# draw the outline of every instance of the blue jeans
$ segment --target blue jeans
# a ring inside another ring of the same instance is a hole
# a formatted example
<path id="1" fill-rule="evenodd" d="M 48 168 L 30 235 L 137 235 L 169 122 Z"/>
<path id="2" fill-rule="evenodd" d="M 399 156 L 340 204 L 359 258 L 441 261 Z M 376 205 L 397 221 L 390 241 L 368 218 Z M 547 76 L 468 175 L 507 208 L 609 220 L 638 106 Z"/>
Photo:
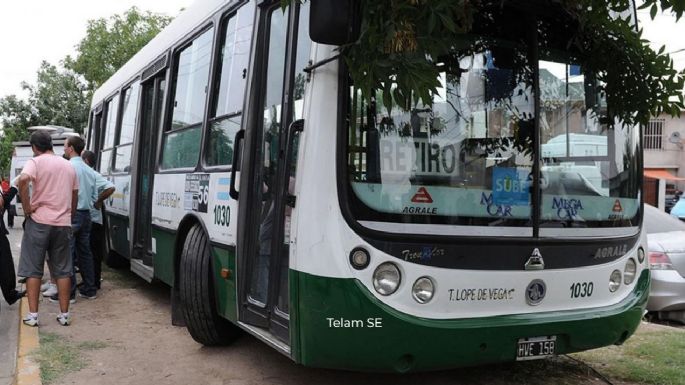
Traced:
<path id="1" fill-rule="evenodd" d="M 73 265 L 78 264 L 82 278 L 82 285 L 80 289 L 80 293 L 87 296 L 94 296 L 97 290 L 95 285 L 94 270 L 94 261 L 90 246 L 91 219 L 89 210 L 78 210 L 72 219 L 72 227 L 73 235 L 70 243 Z M 71 292 L 74 296 L 76 288 L 76 276 L 74 267 L 72 279 L 72 288 Z"/>

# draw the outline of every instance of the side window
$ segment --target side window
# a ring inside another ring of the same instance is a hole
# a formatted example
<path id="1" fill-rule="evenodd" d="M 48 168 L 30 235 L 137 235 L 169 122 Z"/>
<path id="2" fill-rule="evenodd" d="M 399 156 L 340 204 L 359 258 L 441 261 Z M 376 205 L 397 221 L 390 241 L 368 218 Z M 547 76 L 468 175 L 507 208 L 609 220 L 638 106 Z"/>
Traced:
<path id="1" fill-rule="evenodd" d="M 208 128 L 208 137 L 205 162 L 207 166 L 217 166 L 230 165 L 233 158 L 233 139 L 241 125 L 241 111 L 244 97 L 247 67 L 249 56 L 252 18 L 254 5 L 246 5 L 235 15 L 231 16 L 223 21 L 220 34 L 221 40 L 218 67 L 220 71 L 213 84 L 214 98 Z"/>
<path id="2" fill-rule="evenodd" d="M 211 55 L 213 28 L 210 28 L 199 36 L 176 54 L 176 63 L 173 74 L 172 93 L 173 100 L 172 111 L 172 120 L 168 131 L 164 133 L 161 167 L 163 169 L 194 167 L 197 163 L 200 151 L 201 131 L 207 92 Z"/>
<path id="3" fill-rule="evenodd" d="M 132 144 L 135 131 L 135 126 L 137 113 L 139 90 L 139 83 L 136 82 L 123 92 L 122 113 L 121 127 L 117 142 L 118 144 L 115 151 L 114 172 L 130 172 L 131 154 Z"/>
<path id="4" fill-rule="evenodd" d="M 102 174 L 109 174 L 111 171 L 111 160 L 116 130 L 116 125 L 119 106 L 119 96 L 117 95 L 113 97 L 113 98 L 106 102 L 106 120 L 103 138 L 104 138 L 102 150 L 100 157 L 100 165 L 99 169 Z"/>

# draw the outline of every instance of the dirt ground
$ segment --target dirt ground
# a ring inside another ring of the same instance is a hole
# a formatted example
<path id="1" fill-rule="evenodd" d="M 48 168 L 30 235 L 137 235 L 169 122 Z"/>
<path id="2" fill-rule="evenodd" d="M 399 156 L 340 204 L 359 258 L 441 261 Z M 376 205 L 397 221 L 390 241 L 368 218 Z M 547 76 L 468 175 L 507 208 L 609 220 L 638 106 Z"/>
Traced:
<path id="1" fill-rule="evenodd" d="M 233 385 L 264 384 L 423 384 L 491 384 L 498 385 L 521 384 L 606 384 L 589 369 L 564 357 L 548 360 L 437 372 L 405 375 L 356 373 L 302 367 L 249 335 L 245 335 L 230 347 L 206 348 L 193 341 L 185 329 L 171 326 L 169 288 L 161 284 L 148 284 L 130 272 L 108 271 L 104 273 L 103 288 L 95 300 L 80 299 L 72 306 L 73 324 L 69 327 L 61 327 L 54 319 L 58 310 L 57 305 L 45 301 L 41 303 L 41 333 L 55 333 L 74 344 L 95 344 L 101 348 L 82 351 L 87 361 L 84 369 L 67 373 L 53 382 L 59 384 L 229 384 Z M 611 379 L 614 384 L 624 383 Z"/>

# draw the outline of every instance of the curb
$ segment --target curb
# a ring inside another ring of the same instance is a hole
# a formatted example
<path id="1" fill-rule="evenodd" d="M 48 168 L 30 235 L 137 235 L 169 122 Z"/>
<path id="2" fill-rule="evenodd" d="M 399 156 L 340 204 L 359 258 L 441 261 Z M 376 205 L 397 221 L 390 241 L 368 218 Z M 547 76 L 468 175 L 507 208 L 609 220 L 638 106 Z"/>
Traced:
<path id="1" fill-rule="evenodd" d="M 38 327 L 32 327 L 24 325 L 22 321 L 22 315 L 27 313 L 29 309 L 27 298 L 22 298 L 19 314 L 19 325 L 18 348 L 17 363 L 15 385 L 41 385 L 40 370 L 39 364 L 33 359 L 32 354 L 39 349 L 39 338 Z"/>

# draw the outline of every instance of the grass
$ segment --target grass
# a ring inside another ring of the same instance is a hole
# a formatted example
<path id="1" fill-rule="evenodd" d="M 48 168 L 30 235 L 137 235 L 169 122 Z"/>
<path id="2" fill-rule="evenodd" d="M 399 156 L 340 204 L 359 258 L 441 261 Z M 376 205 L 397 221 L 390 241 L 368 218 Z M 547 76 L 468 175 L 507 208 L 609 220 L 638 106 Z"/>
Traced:
<path id="1" fill-rule="evenodd" d="M 574 354 L 572 356 L 585 362 L 605 375 L 636 383 L 658 385 L 685 385 L 685 332 L 677 329 L 659 328 L 640 328 L 623 346 L 613 346 L 586 352 Z"/>
<path id="2" fill-rule="evenodd" d="M 140 279 L 134 274 L 127 269 L 113 269 L 107 266 L 103 262 L 102 269 L 102 278 L 109 281 L 116 286 L 121 287 L 135 288 L 142 284 Z"/>
<path id="3" fill-rule="evenodd" d="M 82 353 L 83 351 L 101 349 L 107 347 L 106 343 L 98 341 L 88 341 L 80 343 L 74 343 L 57 334 L 40 332 L 40 347 L 38 351 L 34 353 L 34 357 L 40 366 L 40 376 L 43 384 L 49 384 L 54 382 L 66 374 L 72 372 L 80 370 L 86 366 L 87 362 Z"/>

